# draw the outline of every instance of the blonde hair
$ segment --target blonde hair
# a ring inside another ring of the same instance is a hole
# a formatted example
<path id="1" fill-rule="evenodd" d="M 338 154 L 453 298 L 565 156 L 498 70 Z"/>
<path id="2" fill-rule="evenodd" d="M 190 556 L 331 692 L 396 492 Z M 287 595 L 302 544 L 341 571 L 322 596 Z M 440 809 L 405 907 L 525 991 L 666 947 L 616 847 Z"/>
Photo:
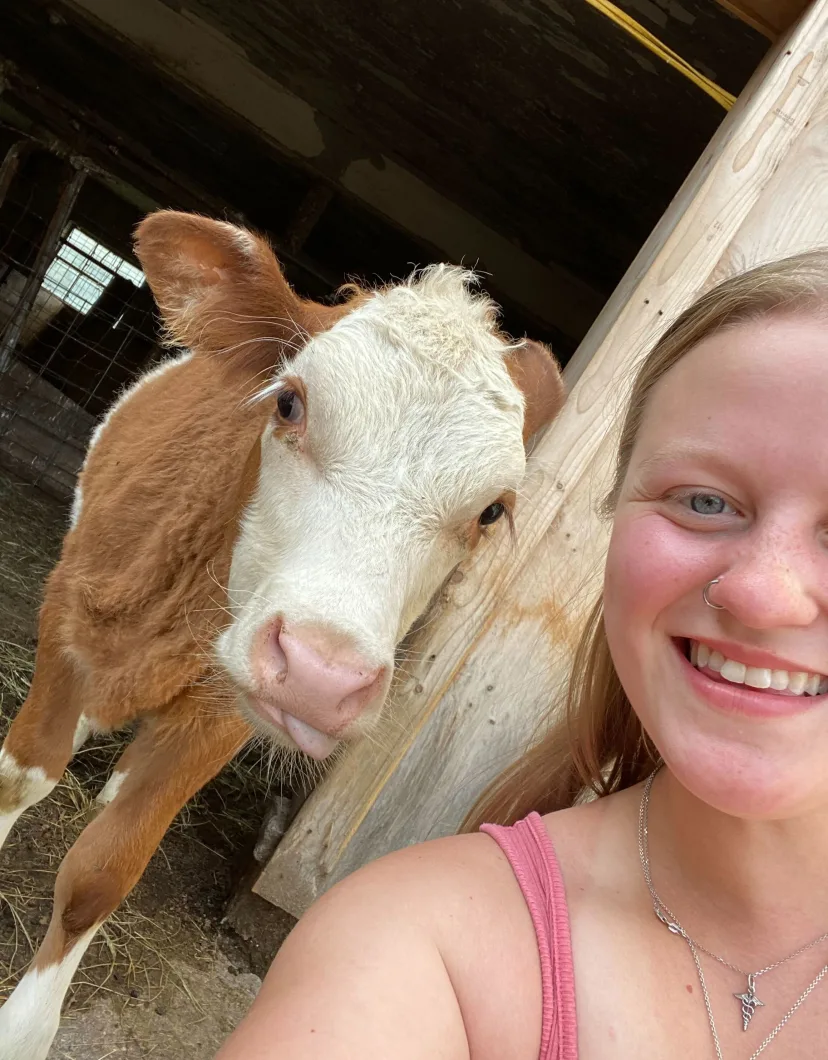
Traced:
<path id="1" fill-rule="evenodd" d="M 658 753 L 648 739 L 622 687 L 613 663 L 604 629 L 602 599 L 598 600 L 590 613 L 573 658 L 563 711 L 552 708 L 546 734 L 493 782 L 470 812 L 462 828 L 472 831 L 485 821 L 509 825 L 533 810 L 545 813 L 571 806 L 590 793 L 602 797 L 643 781 L 658 762 Z M 728 279 L 701 296 L 670 326 L 638 368 L 620 435 L 613 484 L 602 508 L 607 516 L 614 511 L 651 391 L 661 378 L 684 356 L 706 338 L 729 328 L 772 313 L 821 308 L 828 302 L 828 249 L 819 249 L 760 266 Z"/>

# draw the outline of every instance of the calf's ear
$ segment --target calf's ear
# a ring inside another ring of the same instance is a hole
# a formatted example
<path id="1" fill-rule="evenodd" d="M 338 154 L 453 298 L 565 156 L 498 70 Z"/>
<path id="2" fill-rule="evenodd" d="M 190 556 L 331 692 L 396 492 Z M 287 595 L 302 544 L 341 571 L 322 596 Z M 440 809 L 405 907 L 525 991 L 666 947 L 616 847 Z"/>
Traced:
<path id="1" fill-rule="evenodd" d="M 138 225 L 135 235 L 135 251 L 160 309 L 171 343 L 199 352 L 219 354 L 250 364 L 257 357 L 272 365 L 288 354 L 310 334 L 330 326 L 343 312 L 343 306 L 328 307 L 301 299 L 288 284 L 273 250 L 264 238 L 239 226 L 201 216 L 173 211 L 159 211 L 151 214 Z"/>
<path id="2" fill-rule="evenodd" d="M 542 343 L 527 339 L 509 355 L 506 362 L 512 380 L 523 393 L 525 403 L 523 437 L 525 443 L 539 430 L 553 420 L 561 409 L 566 397 L 565 388 L 559 364 L 551 351 Z"/>

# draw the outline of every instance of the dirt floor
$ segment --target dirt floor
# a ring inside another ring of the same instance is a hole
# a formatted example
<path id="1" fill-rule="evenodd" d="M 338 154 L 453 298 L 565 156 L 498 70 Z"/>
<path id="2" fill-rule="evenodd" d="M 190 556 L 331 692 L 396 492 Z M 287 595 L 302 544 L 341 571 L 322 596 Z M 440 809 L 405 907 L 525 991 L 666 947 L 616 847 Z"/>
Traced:
<path id="1" fill-rule="evenodd" d="M 133 894 L 100 933 L 81 965 L 50 1060 L 103 1060 L 108 1057 L 207 1060 L 250 1005 L 274 950 L 292 925 L 291 919 L 268 906 L 242 937 L 221 920 L 234 885 L 247 866 L 267 798 L 267 770 L 251 755 L 232 764 L 178 816 Z M 56 791 L 21 819 L 0 855 L 0 1002 L 5 998 L 28 963 L 48 924 L 54 877 L 62 857 L 87 820 L 91 803 L 120 753 L 128 733 L 91 740 L 78 755 Z M 56 560 L 67 517 L 67 510 L 37 490 L 0 472 L 0 739 L 25 695 L 36 648 L 36 615 L 42 581 Z"/>

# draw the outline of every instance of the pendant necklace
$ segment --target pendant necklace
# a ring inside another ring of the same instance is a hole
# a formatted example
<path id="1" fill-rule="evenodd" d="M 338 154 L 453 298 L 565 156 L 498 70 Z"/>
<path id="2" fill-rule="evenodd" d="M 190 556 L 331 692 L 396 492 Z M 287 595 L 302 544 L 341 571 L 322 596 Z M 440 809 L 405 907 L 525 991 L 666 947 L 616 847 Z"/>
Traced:
<path id="1" fill-rule="evenodd" d="M 749 972 L 719 956 L 692 939 L 669 908 L 661 899 L 655 889 L 650 871 L 648 837 L 648 815 L 651 789 L 660 765 L 648 778 L 644 786 L 639 812 L 638 829 L 639 854 L 645 881 L 652 900 L 654 913 L 669 931 L 685 940 L 693 958 L 704 1000 L 717 1060 L 723 1060 L 709 995 L 699 954 L 704 953 L 725 967 L 745 977 L 746 989 L 733 997 L 739 1002 L 743 1031 L 747 1031 L 757 1008 L 765 1006 L 756 994 L 756 981 L 759 977 L 776 969 L 803 954 L 828 938 L 828 931 L 782 959 L 754 972 Z M 748 1059 L 755 1060 L 775 1038 L 810 994 L 828 973 L 827 963 Z"/>

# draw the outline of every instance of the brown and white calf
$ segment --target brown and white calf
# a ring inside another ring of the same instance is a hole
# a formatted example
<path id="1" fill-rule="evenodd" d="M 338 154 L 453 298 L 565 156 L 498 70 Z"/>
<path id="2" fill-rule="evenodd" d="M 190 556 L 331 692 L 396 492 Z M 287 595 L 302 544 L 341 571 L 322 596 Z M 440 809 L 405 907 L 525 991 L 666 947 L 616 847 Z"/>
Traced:
<path id="1" fill-rule="evenodd" d="M 452 569 L 474 548 L 482 529 L 508 511 L 525 470 L 524 440 L 555 414 L 564 399 L 560 375 L 548 350 L 532 342 L 511 343 L 498 331 L 493 304 L 472 290 L 473 276 L 454 266 L 436 266 L 386 290 L 356 293 L 347 304 L 328 307 L 301 300 L 291 291 L 267 242 L 243 229 L 195 216 L 161 211 L 138 228 L 136 249 L 172 340 L 189 351 L 144 376 L 119 400 L 92 439 L 59 563 L 46 584 L 33 686 L 0 752 L 0 843 L 23 811 L 50 792 L 88 733 L 141 723 L 98 800 L 103 807 L 67 854 L 58 872 L 51 925 L 34 962 L 0 1012 L 0 1059 L 43 1060 L 53 1039 L 66 989 L 96 930 L 134 886 L 176 812 L 256 733 L 318 759 L 371 730 L 384 706 L 397 645 Z"/>

